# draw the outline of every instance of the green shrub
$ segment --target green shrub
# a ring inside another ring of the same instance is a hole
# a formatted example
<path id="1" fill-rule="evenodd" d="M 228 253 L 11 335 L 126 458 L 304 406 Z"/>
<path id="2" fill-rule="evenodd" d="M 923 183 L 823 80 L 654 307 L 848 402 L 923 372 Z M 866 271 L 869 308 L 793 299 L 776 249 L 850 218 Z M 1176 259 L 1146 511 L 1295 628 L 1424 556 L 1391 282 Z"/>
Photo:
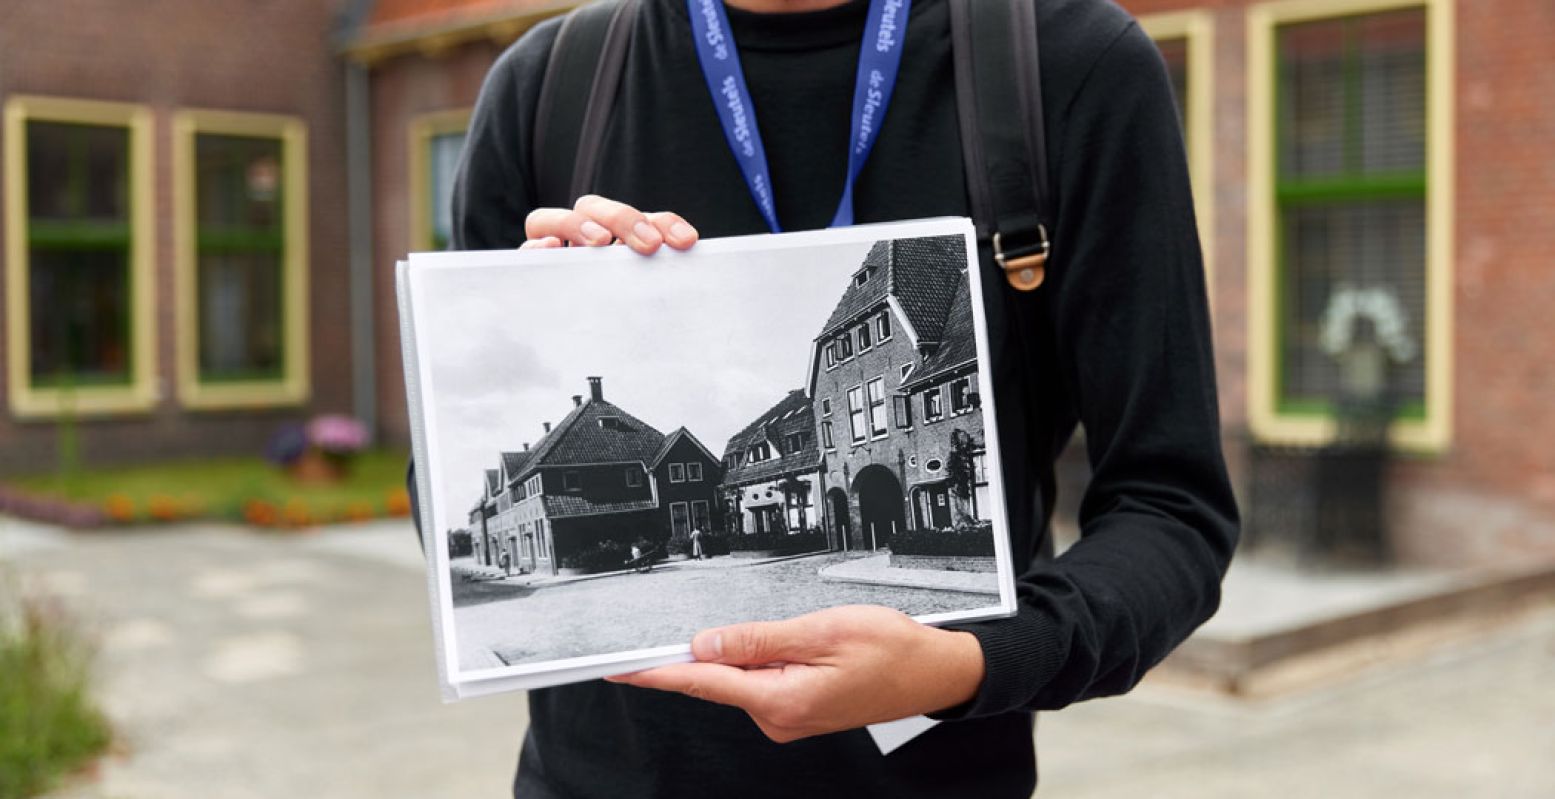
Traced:
<path id="1" fill-rule="evenodd" d="M 109 724 L 88 696 L 91 653 L 65 615 L 51 605 L 15 598 L 0 588 L 0 799 L 17 799 L 39 795 L 56 784 L 60 777 L 82 767 L 105 748 L 110 740 Z"/>
<path id="2" fill-rule="evenodd" d="M 704 532 L 700 539 L 700 541 L 704 556 L 729 555 L 731 551 L 731 537 L 726 535 Z"/>
<path id="3" fill-rule="evenodd" d="M 737 551 L 757 551 L 768 550 L 780 553 L 799 553 L 824 549 L 828 546 L 824 535 L 817 530 L 801 533 L 791 534 L 779 532 L 743 534 L 730 538 L 729 545 L 731 549 Z"/>
<path id="4" fill-rule="evenodd" d="M 558 555 L 558 567 L 565 568 L 585 569 L 595 571 L 612 571 L 626 568 L 626 562 L 630 557 L 630 551 L 627 545 L 611 540 L 604 540 L 594 546 L 577 552 Z"/>
<path id="5" fill-rule="evenodd" d="M 983 556 L 992 557 L 995 553 L 991 522 L 981 521 L 955 529 L 898 531 L 892 538 L 890 546 L 891 552 L 898 555 L 943 556 Z"/>
<path id="6" fill-rule="evenodd" d="M 666 552 L 670 555 L 688 555 L 691 551 L 691 540 L 689 534 L 678 532 L 672 535 L 666 543 Z M 706 538 L 705 533 L 702 540 L 705 544 Z"/>

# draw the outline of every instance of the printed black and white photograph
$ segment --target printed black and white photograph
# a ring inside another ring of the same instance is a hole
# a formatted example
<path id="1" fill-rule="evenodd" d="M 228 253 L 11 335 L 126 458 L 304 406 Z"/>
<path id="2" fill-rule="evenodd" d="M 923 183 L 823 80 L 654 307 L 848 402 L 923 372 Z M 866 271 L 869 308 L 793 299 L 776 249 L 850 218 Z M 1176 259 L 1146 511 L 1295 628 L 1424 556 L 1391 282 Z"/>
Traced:
<path id="1" fill-rule="evenodd" d="M 844 604 L 880 604 L 932 622 L 1001 615 L 1009 568 L 988 391 L 979 371 L 979 314 L 966 234 L 885 238 L 864 230 L 786 237 L 706 241 L 687 253 L 651 259 L 571 253 L 441 254 L 411 264 L 409 273 L 430 503 L 421 510 L 446 572 L 443 638 L 454 673 L 499 676 L 510 667 L 687 644 L 698 630 L 719 624 L 781 619 Z"/>

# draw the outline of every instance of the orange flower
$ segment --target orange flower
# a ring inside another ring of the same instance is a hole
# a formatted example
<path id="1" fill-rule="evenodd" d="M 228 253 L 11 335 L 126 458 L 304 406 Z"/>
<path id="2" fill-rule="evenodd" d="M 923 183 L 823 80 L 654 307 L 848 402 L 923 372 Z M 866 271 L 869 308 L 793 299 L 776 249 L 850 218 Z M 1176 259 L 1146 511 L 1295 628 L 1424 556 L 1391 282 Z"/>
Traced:
<path id="1" fill-rule="evenodd" d="M 387 510 L 390 515 L 396 517 L 408 517 L 411 511 L 409 495 L 404 488 L 396 488 L 390 492 L 387 498 Z"/>
<path id="2" fill-rule="evenodd" d="M 284 522 L 287 526 L 296 527 L 304 527 L 313 524 L 313 516 L 306 502 L 298 499 L 294 499 L 287 502 L 283 511 Z"/>
<path id="3" fill-rule="evenodd" d="M 363 521 L 371 519 L 376 515 L 374 506 L 370 502 L 359 500 L 350 503 L 347 507 L 345 513 L 346 518 L 355 521 Z"/>
<path id="4" fill-rule="evenodd" d="M 270 526 L 276 523 L 278 515 L 274 505 L 263 500 L 251 499 L 244 503 L 243 510 L 244 517 L 249 523 L 259 526 Z"/>
<path id="5" fill-rule="evenodd" d="M 115 522 L 126 523 L 133 521 L 135 517 L 135 502 L 128 496 L 121 493 L 110 494 L 104 504 L 104 513 Z"/>
<path id="6" fill-rule="evenodd" d="M 181 509 L 175 499 L 166 495 L 158 494 L 153 496 L 148 500 L 147 513 L 151 518 L 164 522 L 173 521 L 180 517 Z"/>

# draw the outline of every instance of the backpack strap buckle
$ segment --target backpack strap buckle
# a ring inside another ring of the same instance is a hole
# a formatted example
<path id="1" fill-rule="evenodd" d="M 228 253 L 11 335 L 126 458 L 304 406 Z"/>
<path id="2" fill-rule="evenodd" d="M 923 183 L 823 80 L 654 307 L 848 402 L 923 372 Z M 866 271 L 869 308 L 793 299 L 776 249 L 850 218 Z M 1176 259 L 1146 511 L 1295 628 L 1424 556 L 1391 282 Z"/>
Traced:
<path id="1" fill-rule="evenodd" d="M 1014 241 L 1007 242 L 1001 231 L 992 235 L 992 248 L 995 261 L 1004 272 L 1008 282 L 1014 288 L 1021 291 L 1032 291 L 1039 287 L 1045 279 L 1045 267 L 1050 251 L 1050 242 L 1044 225 L 1038 223 L 1034 229 L 1035 237 L 1027 241 L 1028 236 L 1018 235 L 1010 236 Z"/>

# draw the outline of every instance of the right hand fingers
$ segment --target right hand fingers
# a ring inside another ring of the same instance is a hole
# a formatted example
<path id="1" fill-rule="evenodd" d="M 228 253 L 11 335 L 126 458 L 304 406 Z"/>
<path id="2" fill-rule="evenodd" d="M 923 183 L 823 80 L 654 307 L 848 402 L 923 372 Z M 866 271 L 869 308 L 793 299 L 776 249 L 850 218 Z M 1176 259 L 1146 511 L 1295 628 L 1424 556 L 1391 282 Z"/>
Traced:
<path id="1" fill-rule="evenodd" d="M 593 195 L 586 195 L 578 200 L 573 209 L 545 208 L 534 210 L 526 220 L 526 236 L 531 240 L 553 237 L 576 246 L 606 246 L 617 239 L 643 255 L 652 254 L 665 243 L 677 249 L 688 249 L 698 238 L 697 232 L 678 215 L 667 212 L 645 214 L 626 204 Z"/>

